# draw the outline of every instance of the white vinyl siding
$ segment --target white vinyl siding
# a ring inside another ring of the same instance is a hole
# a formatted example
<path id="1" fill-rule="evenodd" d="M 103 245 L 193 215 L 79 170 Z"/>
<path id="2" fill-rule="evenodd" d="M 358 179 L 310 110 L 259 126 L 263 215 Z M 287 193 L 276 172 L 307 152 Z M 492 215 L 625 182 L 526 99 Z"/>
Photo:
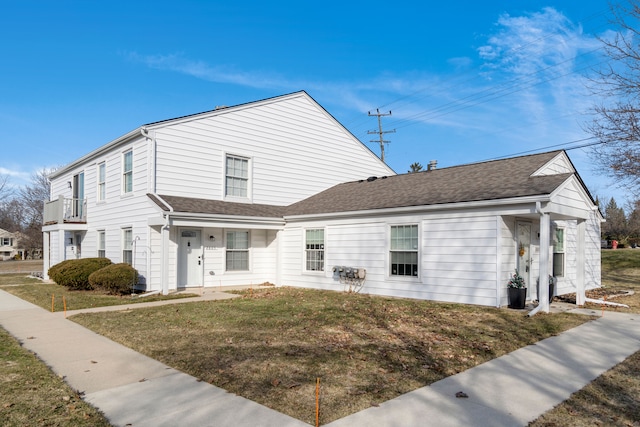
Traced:
<path id="1" fill-rule="evenodd" d="M 130 150 L 123 153 L 122 162 L 122 193 L 125 194 L 131 193 L 133 190 L 133 152 L 134 151 Z"/>
<path id="2" fill-rule="evenodd" d="M 132 247 L 133 235 L 131 228 L 123 228 L 122 231 L 122 262 L 132 265 L 133 259 L 132 255 L 133 253 Z"/>
<path id="3" fill-rule="evenodd" d="M 419 247 L 418 226 L 414 225 L 399 225 L 391 226 L 390 239 L 390 276 L 418 276 L 418 249 Z"/>
<path id="4" fill-rule="evenodd" d="M 324 252 L 325 248 L 324 239 L 324 229 L 308 229 L 305 233 L 305 271 L 324 271 L 324 258 L 325 260 Z"/>
<path id="5" fill-rule="evenodd" d="M 105 162 L 98 163 L 97 178 L 97 201 L 104 201 L 106 198 L 106 166 Z"/>
<path id="6" fill-rule="evenodd" d="M 226 271 L 244 271 L 249 270 L 249 231 L 228 231 L 226 234 Z"/>
<path id="7" fill-rule="evenodd" d="M 249 159 L 237 156 L 227 155 L 226 158 L 225 183 L 225 196 L 248 198 L 249 178 Z"/>

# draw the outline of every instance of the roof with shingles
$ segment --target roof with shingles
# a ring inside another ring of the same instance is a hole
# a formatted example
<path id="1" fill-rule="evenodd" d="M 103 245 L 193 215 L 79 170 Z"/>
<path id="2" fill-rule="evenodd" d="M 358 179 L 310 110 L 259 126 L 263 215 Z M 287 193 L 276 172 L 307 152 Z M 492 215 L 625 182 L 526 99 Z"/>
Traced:
<path id="1" fill-rule="evenodd" d="M 241 203 L 224 201 L 164 195 L 157 195 L 161 198 L 172 208 L 174 212 L 232 216 L 262 217 L 271 218 L 283 218 L 286 207 L 260 204 Z M 158 205 L 163 210 L 168 210 L 165 204 L 154 195 L 148 193 L 148 197 Z"/>
<path id="2" fill-rule="evenodd" d="M 343 212 L 445 204 L 503 199 L 550 194 L 574 173 L 539 176 L 530 176 L 562 151 L 556 151 L 541 154 L 498 160 L 393 176 L 344 183 L 289 206 L 286 213 L 288 216 Z"/>
<path id="3" fill-rule="evenodd" d="M 406 207 L 435 205 L 549 195 L 575 173 L 566 173 L 538 176 L 531 175 L 563 151 L 545 153 L 405 174 L 343 183 L 289 206 L 278 206 L 232 202 L 163 195 L 159 196 L 176 212 L 274 218 L 289 216 L 349 212 Z M 150 197 L 163 211 L 169 209 L 151 193 Z"/>

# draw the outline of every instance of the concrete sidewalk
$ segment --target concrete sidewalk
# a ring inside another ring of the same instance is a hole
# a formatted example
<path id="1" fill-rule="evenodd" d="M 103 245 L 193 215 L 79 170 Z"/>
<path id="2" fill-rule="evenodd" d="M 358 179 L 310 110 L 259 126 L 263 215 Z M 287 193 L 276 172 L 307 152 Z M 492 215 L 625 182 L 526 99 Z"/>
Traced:
<path id="1" fill-rule="evenodd" d="M 523 426 L 566 399 L 603 373 L 640 349 L 640 316 L 605 311 L 605 316 L 563 333 L 387 402 L 330 423 L 330 427 L 357 426 Z M 309 426 L 300 421 L 196 379 L 131 350 L 65 319 L 61 313 L 51 313 L 0 290 L 0 324 L 23 343 L 24 347 L 34 352 L 73 388 L 84 393 L 84 398 L 103 412 L 114 426 L 239 426 Z M 81 311 L 123 310 L 144 306 L 234 297 L 221 292 L 209 292 L 197 298 L 85 310 Z M 576 313 L 600 316 L 598 311 L 575 309 Z M 459 390 L 467 394 L 469 398 L 455 398 Z"/>

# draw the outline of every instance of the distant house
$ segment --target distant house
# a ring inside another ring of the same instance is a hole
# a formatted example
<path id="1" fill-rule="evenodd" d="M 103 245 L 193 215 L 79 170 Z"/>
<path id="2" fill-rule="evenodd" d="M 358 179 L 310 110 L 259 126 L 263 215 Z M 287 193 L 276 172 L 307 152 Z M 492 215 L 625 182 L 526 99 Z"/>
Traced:
<path id="1" fill-rule="evenodd" d="M 22 259 L 23 257 L 23 251 L 20 246 L 19 241 L 19 233 L 12 233 L 7 231 L 3 229 L 0 229 L 0 260 L 4 261 L 6 260 L 13 259 L 17 256 Z"/>
<path id="2" fill-rule="evenodd" d="M 140 288 L 165 292 L 188 287 L 220 287 L 263 283 L 340 290 L 350 285 L 366 293 L 497 306 L 506 305 L 506 281 L 516 268 L 525 276 L 531 299 L 537 299 L 536 279 L 552 274 L 558 278 L 557 293 L 577 292 L 584 297 L 584 290 L 600 284 L 599 242 L 601 215 L 565 152 L 561 151 L 395 176 L 394 172 L 303 91 L 274 98 L 144 125 L 101 147 L 51 175 L 51 201 L 45 205 L 44 244 L 45 269 L 65 259 L 98 256 L 132 264 L 140 273 Z"/>

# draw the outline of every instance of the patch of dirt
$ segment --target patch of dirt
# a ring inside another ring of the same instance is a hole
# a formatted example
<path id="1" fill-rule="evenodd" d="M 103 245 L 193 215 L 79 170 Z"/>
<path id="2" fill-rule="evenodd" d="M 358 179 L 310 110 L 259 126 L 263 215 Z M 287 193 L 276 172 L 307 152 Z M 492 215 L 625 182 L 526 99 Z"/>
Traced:
<path id="1" fill-rule="evenodd" d="M 617 296 L 627 295 L 630 291 L 628 290 L 616 290 L 603 288 L 599 288 L 586 291 L 586 297 L 594 299 L 602 299 L 606 297 L 606 301 L 614 298 Z M 576 303 L 576 293 L 572 293 L 554 297 L 556 301 L 569 303 L 574 304 Z"/>

